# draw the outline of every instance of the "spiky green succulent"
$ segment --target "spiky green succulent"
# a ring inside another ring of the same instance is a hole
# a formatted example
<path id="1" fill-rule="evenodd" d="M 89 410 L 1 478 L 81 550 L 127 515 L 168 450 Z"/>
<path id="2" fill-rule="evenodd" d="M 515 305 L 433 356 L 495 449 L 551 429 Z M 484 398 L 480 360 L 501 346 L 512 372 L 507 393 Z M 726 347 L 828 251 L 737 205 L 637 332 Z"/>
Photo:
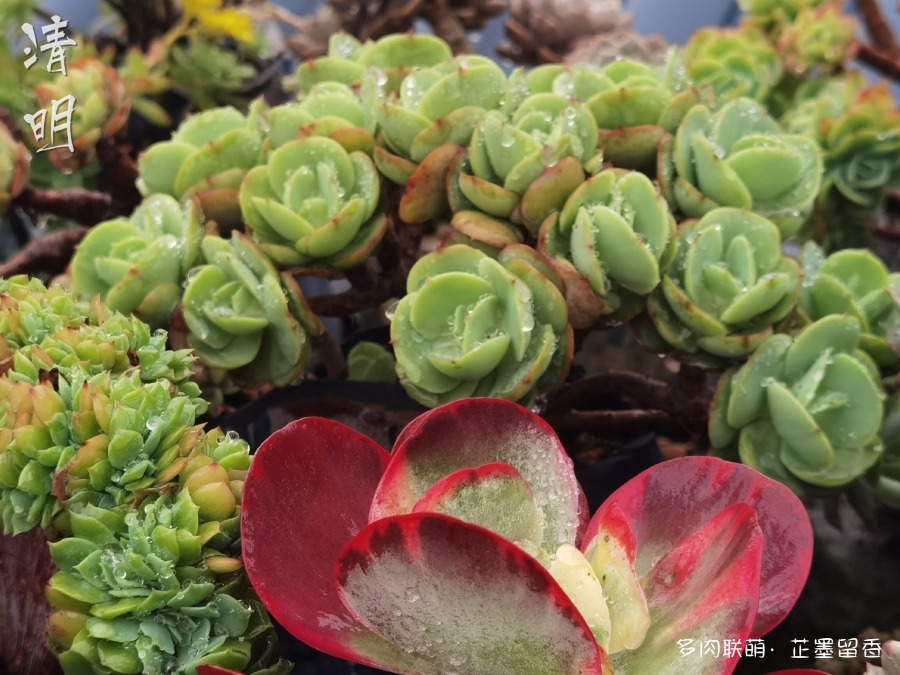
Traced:
<path id="1" fill-rule="evenodd" d="M 663 70 L 631 59 L 618 59 L 604 67 L 547 65 L 536 68 L 528 74 L 527 81 L 531 92 L 549 92 L 582 101 L 593 115 L 599 130 L 599 138 L 604 160 L 616 167 L 635 169 L 647 169 L 653 166 L 659 144 L 665 134 L 674 132 L 685 113 L 702 99 L 702 93 L 687 80 L 680 53 L 673 49 Z"/>
<path id="2" fill-rule="evenodd" d="M 214 108 L 188 117 L 173 134 L 170 140 L 152 145 L 140 157 L 138 163 L 139 174 L 138 187 L 144 195 L 160 193 L 169 195 L 181 201 L 194 197 L 198 199 L 206 216 L 224 227 L 234 227 L 240 224 L 241 218 L 238 196 L 240 185 L 249 170 L 259 164 L 262 158 L 265 121 L 265 103 L 257 99 L 246 116 L 233 107 Z"/>
<path id="3" fill-rule="evenodd" d="M 788 71 L 800 75 L 813 71 L 828 73 L 841 68 L 854 57 L 855 49 L 856 23 L 853 18 L 843 13 L 841 1 L 825 3 L 815 8 L 808 7 L 801 9 L 794 20 L 784 26 L 777 40 L 777 49 Z"/>
<path id="4" fill-rule="evenodd" d="M 867 249 L 845 249 L 826 256 L 815 243 L 809 242 L 802 249 L 799 258 L 803 272 L 803 286 L 797 305 L 807 320 L 814 321 L 829 315 L 848 315 L 856 318 L 860 326 L 860 348 L 867 352 L 881 368 L 890 369 L 900 361 L 900 274 L 892 274 L 881 260 Z"/>
<path id="5" fill-rule="evenodd" d="M 286 143 L 272 152 L 266 164 L 249 171 L 240 191 L 240 203 L 244 218 L 254 239 L 268 256 L 279 265 L 284 267 L 306 265 L 346 268 L 361 264 L 381 241 L 387 229 L 387 219 L 379 204 L 381 195 L 379 174 L 370 157 L 362 151 L 348 152 L 338 141 L 323 137 L 309 137 Z"/>
<path id="6" fill-rule="evenodd" d="M 804 136 L 785 133 L 758 102 L 740 97 L 715 112 L 703 105 L 696 106 L 688 112 L 675 134 L 664 141 L 659 152 L 658 178 L 664 194 L 672 207 L 691 217 L 699 217 L 719 207 L 748 209 L 773 221 L 785 238 L 795 233 L 807 220 L 814 206 L 822 179 L 822 163 L 818 146 L 813 140 Z"/>
<path id="7" fill-rule="evenodd" d="M 258 386 L 271 383 L 281 386 L 302 378 L 310 351 L 310 337 L 320 335 L 323 329 L 320 321 L 309 309 L 298 284 L 290 274 L 280 273 L 263 253 L 244 235 L 234 231 L 229 241 L 211 234 L 204 238 L 201 247 L 206 264 L 194 269 L 189 276 L 183 297 L 183 316 L 188 329 L 188 342 L 205 366 L 230 372 L 231 378 L 248 386 Z"/>
<path id="8" fill-rule="evenodd" d="M 129 219 L 121 218 L 101 223 L 93 228 L 78 246 L 71 264 L 72 290 L 81 297 L 90 298 L 98 294 L 106 305 L 115 311 L 135 315 L 154 327 L 165 326 L 180 300 L 184 279 L 189 269 L 197 263 L 204 230 L 204 224 L 198 201 L 190 200 L 182 206 L 172 197 L 161 194 L 146 198 Z"/>
<path id="9" fill-rule="evenodd" d="M 577 328 L 584 327 L 603 317 L 607 320 L 623 321 L 641 309 L 644 298 L 656 288 L 675 254 L 677 243 L 675 221 L 665 200 L 651 181 L 643 174 L 610 168 L 599 173 L 577 188 L 559 212 L 546 219 L 540 234 L 540 247 L 552 260 L 565 285 L 571 323 Z"/>
<path id="10" fill-rule="evenodd" d="M 738 28 L 725 29 L 719 28 L 706 28 L 698 30 L 684 47 L 684 60 L 688 77 L 696 84 L 711 87 L 719 100 L 732 100 L 743 96 L 763 102 L 781 78 L 783 69 L 778 55 L 763 33 L 749 26 Z"/>
<path id="11" fill-rule="evenodd" d="M 19 196 L 29 182 L 30 173 L 31 155 L 23 143 L 16 140 L 4 125 L 0 122 L 0 218 L 5 213 L 12 200 Z"/>
<path id="12" fill-rule="evenodd" d="M 521 244 L 505 248 L 496 260 L 476 249 L 457 244 L 427 255 L 414 264 L 407 279 L 407 295 L 399 302 L 391 318 L 391 337 L 401 382 L 411 397 L 429 407 L 466 397 L 481 396 L 523 401 L 558 387 L 568 370 L 573 348 L 571 327 L 568 323 L 565 301 L 550 265 L 535 251 Z"/>
<path id="13" fill-rule="evenodd" d="M 781 241 L 776 226 L 761 216 L 742 210 L 722 208 L 712 211 L 698 221 L 689 222 L 680 228 L 677 254 L 658 288 L 647 300 L 647 314 L 639 324 L 649 345 L 661 351 L 667 346 L 678 351 L 683 358 L 704 362 L 745 357 L 754 352 L 793 308 L 800 286 L 798 264 L 781 252 Z"/>
<path id="14" fill-rule="evenodd" d="M 710 439 L 714 448 L 724 452 L 735 450 L 744 463 L 785 483 L 801 493 L 809 486 L 838 487 L 848 484 L 868 471 L 881 457 L 883 445 L 878 435 L 883 416 L 883 395 L 875 365 L 858 348 L 860 331 L 858 322 L 851 316 L 831 315 L 817 321 L 794 336 L 779 333 L 767 339 L 745 365 L 727 372 L 721 378 L 710 412 Z"/>
<path id="15" fill-rule="evenodd" d="M 393 383 L 397 381 L 396 364 L 394 358 L 388 350 L 379 343 L 364 341 L 355 345 L 349 352 L 347 356 L 349 374 L 347 379 L 365 382 L 372 382 Z"/>

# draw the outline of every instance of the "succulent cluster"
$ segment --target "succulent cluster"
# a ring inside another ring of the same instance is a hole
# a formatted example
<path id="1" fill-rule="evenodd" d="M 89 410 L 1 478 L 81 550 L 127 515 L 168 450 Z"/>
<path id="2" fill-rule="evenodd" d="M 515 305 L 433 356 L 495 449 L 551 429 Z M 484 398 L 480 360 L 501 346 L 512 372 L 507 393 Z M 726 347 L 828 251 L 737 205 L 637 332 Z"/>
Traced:
<path id="1" fill-rule="evenodd" d="M 0 122 L 0 218 L 5 213 L 11 201 L 19 196 L 29 182 L 30 173 L 31 155 L 25 145 L 15 139 L 10 131 Z"/>

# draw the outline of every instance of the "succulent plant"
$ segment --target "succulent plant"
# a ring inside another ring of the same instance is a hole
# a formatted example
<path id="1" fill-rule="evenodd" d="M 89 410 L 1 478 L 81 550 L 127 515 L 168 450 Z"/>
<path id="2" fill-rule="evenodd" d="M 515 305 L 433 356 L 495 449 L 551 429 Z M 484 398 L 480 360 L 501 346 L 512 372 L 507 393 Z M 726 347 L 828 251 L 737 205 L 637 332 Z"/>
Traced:
<path id="1" fill-rule="evenodd" d="M 785 26 L 795 21 L 799 14 L 805 9 L 813 9 L 831 0 L 738 0 L 738 7 L 745 13 L 744 21 L 754 26 L 770 32 L 779 30 Z"/>
<path id="2" fill-rule="evenodd" d="M 704 105 L 695 106 L 687 114 L 674 135 L 664 140 L 659 153 L 658 177 L 664 194 L 671 205 L 690 217 L 699 217 L 718 207 L 732 207 L 750 210 L 772 220 L 785 238 L 795 233 L 806 221 L 814 206 L 822 178 L 822 165 L 819 148 L 811 139 L 799 135 L 785 134 L 759 103 L 747 98 L 740 98 L 727 104 L 714 113 Z"/>
<path id="3" fill-rule="evenodd" d="M 548 217 L 540 232 L 540 249 L 551 258 L 555 268 L 564 282 L 571 321 L 575 328 L 584 328 L 603 316 L 608 321 L 628 320 L 630 313 L 640 311 L 643 299 L 656 288 L 675 254 L 677 243 L 675 222 L 666 202 L 649 178 L 640 173 L 609 169 L 600 172 L 581 185 L 566 202 L 561 211 Z"/>
<path id="4" fill-rule="evenodd" d="M 17 141 L 6 127 L 0 122 L 0 218 L 5 213 L 10 203 L 21 194 L 29 182 L 30 172 L 31 155 L 23 143 Z"/>
<path id="5" fill-rule="evenodd" d="M 376 41 L 362 43 L 348 33 L 335 33 L 330 36 L 327 56 L 305 62 L 298 69 L 297 78 L 300 91 L 307 92 L 320 82 L 338 82 L 348 85 L 359 85 L 367 69 L 375 69 L 383 75 L 385 87 L 395 91 L 405 75 L 415 68 L 436 66 L 450 59 L 452 55 L 450 48 L 442 39 L 433 36 L 410 33 L 403 35 L 388 35 Z"/>
<path id="6" fill-rule="evenodd" d="M 72 289 L 76 294 L 89 299 L 98 294 L 104 303 L 113 310 L 126 314 L 133 313 L 152 327 L 165 327 L 181 296 L 183 282 L 187 273 L 198 261 L 204 224 L 198 201 L 190 200 L 182 206 L 172 197 L 162 194 L 147 197 L 129 219 L 121 218 L 98 224 L 90 231 L 77 248 L 71 264 Z"/>
<path id="7" fill-rule="evenodd" d="M 878 434 L 883 416 L 883 397 L 876 366 L 858 349 L 860 325 L 853 316 L 831 315 L 817 321 L 793 336 L 782 334 L 772 336 L 764 342 L 746 364 L 723 374 L 711 407 L 709 433 L 713 448 L 732 451 L 735 447 L 743 463 L 784 482 L 802 494 L 807 484 L 826 487 L 842 487 L 864 474 L 880 459 L 883 446 Z"/>
<path id="8" fill-rule="evenodd" d="M 807 320 L 814 321 L 829 315 L 848 315 L 854 317 L 860 324 L 860 347 L 882 368 L 891 368 L 900 361 L 900 274 L 892 274 L 878 257 L 868 250 L 845 249 L 826 256 L 814 242 L 808 242 L 801 251 L 799 258 L 803 272 L 803 284 L 797 305 Z"/>
<path id="9" fill-rule="evenodd" d="M 363 341 L 355 345 L 348 353 L 347 360 L 349 373 L 348 379 L 356 381 L 369 382 L 394 383 L 397 381 L 396 364 L 394 358 L 389 351 L 379 344 L 374 342 Z"/>
<path id="10" fill-rule="evenodd" d="M 167 61 L 167 73 L 174 88 L 194 103 L 194 107 L 204 111 L 223 105 L 243 106 L 248 98 L 242 89 L 257 75 L 257 69 L 243 58 L 239 51 L 221 44 L 217 40 L 205 39 L 195 35 L 186 41 L 180 41 L 171 47 Z"/>
<path id="11" fill-rule="evenodd" d="M 804 8 L 798 14 L 795 20 L 784 26 L 777 41 L 777 49 L 783 60 L 787 70 L 797 75 L 802 75 L 811 71 L 826 73 L 839 69 L 854 58 L 855 48 L 856 22 L 853 18 L 843 13 L 841 2 L 829 2 L 814 8 Z"/>
<path id="12" fill-rule="evenodd" d="M 387 229 L 387 218 L 379 206 L 381 195 L 378 171 L 368 155 L 360 151 L 348 152 L 338 141 L 325 137 L 310 137 L 285 143 L 273 151 L 265 164 L 250 171 L 241 186 L 240 203 L 244 218 L 253 237 L 263 251 L 279 266 L 317 265 L 344 268 L 361 265 L 381 240 Z"/>
<path id="13" fill-rule="evenodd" d="M 782 65 L 778 55 L 763 33 L 749 26 L 730 29 L 704 28 L 697 31 L 685 46 L 683 53 L 687 76 L 697 85 L 711 86 L 719 100 L 732 100 L 743 96 L 763 102 L 782 77 Z"/>
<path id="14" fill-rule="evenodd" d="M 470 396 L 487 396 L 512 400 L 528 400 L 557 388 L 568 372 L 573 350 L 573 333 L 568 321 L 565 301 L 549 264 L 535 251 L 523 245 L 508 246 L 496 260 L 474 248 L 456 244 L 424 256 L 411 269 L 407 279 L 407 295 L 398 303 L 391 317 L 391 335 L 400 379 L 410 396 L 428 407 Z"/>
<path id="15" fill-rule="evenodd" d="M 314 417 L 296 421 L 261 444 L 248 473 L 242 506 L 243 558 L 250 579 L 272 615 L 291 633 L 316 649 L 376 668 L 412 674 L 447 672 L 506 674 L 621 673 L 658 673 L 688 657 L 692 673 L 732 673 L 739 656 L 681 655 L 673 635 L 695 639 L 709 634 L 742 641 L 765 634 L 783 619 L 800 593 L 811 564 L 812 531 L 803 505 L 787 488 L 741 465 L 707 457 L 682 458 L 656 465 L 613 493 L 591 521 L 568 455 L 551 429 L 540 417 L 508 401 L 470 398 L 422 414 L 401 433 L 391 453 L 339 423 Z M 285 517 L 282 497 L 290 493 L 296 512 Z"/>
<path id="16" fill-rule="evenodd" d="M 869 477 L 876 497 L 883 503 L 895 509 L 900 509 L 900 395 L 895 393 L 885 400 L 885 410 L 883 423 L 879 434 L 884 446 L 884 451 L 877 468 Z"/>
<path id="17" fill-rule="evenodd" d="M 204 237 L 201 247 L 206 264 L 194 269 L 188 277 L 182 302 L 184 319 L 188 329 L 187 341 L 205 366 L 230 372 L 232 379 L 248 386 L 271 384 L 282 386 L 296 381 L 302 377 L 309 355 L 309 340 L 323 331 L 322 323 L 309 309 L 297 282 L 287 273 L 280 274 L 264 254 L 244 235 L 234 231 L 229 241 L 214 235 Z"/>
<path id="18" fill-rule="evenodd" d="M 781 252 L 778 229 L 769 221 L 753 213 L 736 209 L 716 209 L 697 221 L 690 222 L 680 227 L 678 251 L 660 286 L 648 299 L 646 316 L 640 324 L 646 341 L 656 349 L 675 348 L 683 358 L 705 362 L 744 357 L 754 352 L 773 332 L 773 327 L 786 318 L 793 308 L 800 289 L 798 264 Z"/>
<path id="19" fill-rule="evenodd" d="M 674 133 L 685 113 L 696 104 L 701 102 L 701 92 L 686 80 L 680 53 L 672 50 L 662 70 L 634 60 L 618 59 L 600 69 L 587 66 L 573 66 L 547 65 L 535 69 L 527 76 L 530 90 L 540 92 L 546 91 L 581 100 L 593 114 L 598 127 L 603 159 L 616 167 L 638 169 L 650 169 L 656 158 L 658 145 L 666 133 Z"/>
<path id="20" fill-rule="evenodd" d="M 48 153 L 52 162 L 63 171 L 71 171 L 80 169 L 95 156 L 95 147 L 100 140 L 112 138 L 126 123 L 131 107 L 131 102 L 126 93 L 125 86 L 115 69 L 105 65 L 98 59 L 87 57 L 69 64 L 66 74 L 60 74 L 54 80 L 36 85 L 35 92 L 40 106 L 47 111 L 47 129 L 51 124 L 53 102 L 69 96 L 75 98 L 70 130 L 73 152 L 68 147 L 51 149 Z"/>
<path id="21" fill-rule="evenodd" d="M 265 103 L 259 100 L 252 105 L 247 117 L 232 107 L 217 108 L 196 114 L 187 119 L 173 134 L 171 140 L 152 145 L 138 159 L 139 176 L 138 187 L 144 195 L 160 193 L 169 195 L 181 201 L 194 197 L 198 199 L 206 216 L 225 228 L 235 227 L 242 221 L 238 199 L 239 189 L 246 174 L 262 160 Z"/>

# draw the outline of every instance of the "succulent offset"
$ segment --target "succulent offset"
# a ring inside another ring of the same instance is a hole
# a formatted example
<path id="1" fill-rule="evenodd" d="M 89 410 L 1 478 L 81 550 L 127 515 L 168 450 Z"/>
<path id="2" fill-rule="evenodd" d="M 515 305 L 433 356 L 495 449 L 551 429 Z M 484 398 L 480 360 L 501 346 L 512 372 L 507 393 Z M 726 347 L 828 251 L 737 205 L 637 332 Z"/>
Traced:
<path id="1" fill-rule="evenodd" d="M 349 352 L 347 356 L 348 372 L 348 379 L 356 381 L 391 383 L 397 382 L 396 363 L 391 353 L 383 346 L 374 342 L 363 341 L 355 345 Z"/>
<path id="2" fill-rule="evenodd" d="M 36 85 L 35 91 L 40 106 L 47 111 L 45 134 L 49 134 L 52 123 L 54 101 L 62 101 L 65 109 L 64 99 L 70 96 L 74 104 L 71 125 L 72 152 L 68 147 L 51 149 L 49 153 L 51 161 L 60 169 L 66 171 L 78 170 L 94 157 L 97 143 L 104 139 L 109 140 L 126 124 L 131 107 L 131 102 L 127 95 L 124 83 L 113 68 L 107 66 L 97 59 L 88 57 L 69 64 L 67 74 L 60 74 L 52 81 Z"/>
<path id="3" fill-rule="evenodd" d="M 778 229 L 769 221 L 753 213 L 736 209 L 716 209 L 697 221 L 681 226 L 677 253 L 660 286 L 648 299 L 643 334 L 648 343 L 656 349 L 675 348 L 682 357 L 706 362 L 748 356 L 772 333 L 774 329 L 792 310 L 800 288 L 799 268 L 796 262 L 782 254 Z"/>
<path id="4" fill-rule="evenodd" d="M 709 434 L 713 447 L 721 451 L 737 452 L 744 463 L 783 482 L 802 494 L 808 486 L 835 487 L 846 485 L 868 471 L 880 458 L 884 446 L 878 435 L 883 416 L 883 394 L 875 365 L 859 349 L 860 324 L 852 316 L 831 315 L 817 321 L 793 336 L 784 334 L 774 335 L 765 341 L 745 365 L 726 372 L 721 378 L 710 412 Z"/>
<path id="5" fill-rule="evenodd" d="M 410 396 L 428 407 L 470 396 L 487 396 L 512 400 L 528 400 L 555 389 L 567 374 L 572 354 L 572 329 L 568 323 L 565 300 L 549 266 L 534 250 L 519 244 L 507 247 L 496 260 L 474 248 L 456 244 L 425 256 L 411 268 L 407 281 L 407 294 L 399 303 L 391 316 L 391 335 L 400 379 Z"/>
<path id="6" fill-rule="evenodd" d="M 12 200 L 19 196 L 29 182 L 30 174 L 31 155 L 23 143 L 17 141 L 6 127 L 0 122 L 0 218 L 4 214 Z"/>
<path id="7" fill-rule="evenodd" d="M 537 415 L 512 403 L 493 399 L 472 399 L 449 404 L 418 417 L 401 433 L 391 453 L 339 423 L 314 417 L 295 421 L 262 444 L 247 475 L 241 519 L 245 566 L 263 602 L 285 629 L 317 650 L 391 672 L 419 674 L 453 671 L 497 675 L 564 675 L 615 671 L 627 675 L 663 672 L 674 663 L 687 665 L 693 673 L 732 673 L 740 656 L 681 655 L 674 634 L 693 640 L 709 634 L 740 640 L 765 635 L 787 615 L 805 582 L 812 556 L 812 530 L 802 503 L 783 486 L 741 465 L 703 456 L 677 459 L 653 467 L 614 492 L 591 520 L 570 459 L 552 429 Z M 290 494 L 297 512 L 284 517 L 284 494 Z"/>
<path id="8" fill-rule="evenodd" d="M 172 197 L 160 194 L 147 198 L 128 219 L 122 218 L 101 223 L 94 227 L 80 243 L 71 262 L 72 291 L 88 300 L 98 294 L 104 303 L 113 310 L 126 314 L 133 313 L 153 327 L 165 327 L 181 296 L 183 283 L 188 270 L 198 262 L 201 241 L 205 227 L 198 203 L 191 199 L 182 206 Z"/>
<path id="9" fill-rule="evenodd" d="M 309 309 L 297 282 L 288 273 L 279 273 L 265 255 L 244 235 L 234 231 L 229 241 L 214 235 L 205 236 L 201 246 L 205 263 L 189 274 L 182 301 L 183 316 L 188 329 L 187 341 L 207 367 L 229 372 L 235 381 L 251 387 L 271 383 L 282 386 L 301 379 L 309 356 L 311 337 L 320 335 L 323 329 L 321 322 Z"/>
<path id="10" fill-rule="evenodd" d="M 738 0 L 738 6 L 745 14 L 745 21 L 769 32 L 781 30 L 785 25 L 792 23 L 804 9 L 813 9 L 830 1 L 831 0 Z"/>
<path id="11" fill-rule="evenodd" d="M 795 20 L 784 27 L 776 43 L 778 51 L 784 62 L 787 70 L 799 76 L 812 71 L 828 73 L 841 68 L 855 56 L 856 21 L 843 13 L 841 2 L 829 2 L 814 8 L 805 8 L 800 11 Z"/>
<path id="12" fill-rule="evenodd" d="M 689 217 L 699 217 L 718 207 L 748 209 L 775 222 L 784 239 L 793 234 L 806 222 L 814 206 L 821 182 L 822 162 L 817 144 L 804 136 L 785 133 L 758 102 L 740 97 L 714 112 L 702 105 L 695 106 L 687 113 L 674 136 L 667 138 L 659 150 L 658 179 L 669 204 Z"/>
<path id="13" fill-rule="evenodd" d="M 748 26 L 732 29 L 705 28 L 696 32 L 684 48 L 684 59 L 687 75 L 695 84 L 712 87 L 718 99 L 725 100 L 748 97 L 762 102 L 778 83 L 782 74 L 782 64 L 776 51 L 761 32 Z"/>
<path id="14" fill-rule="evenodd" d="M 649 178 L 640 173 L 609 169 L 598 173 L 576 189 L 559 212 L 549 217 L 542 227 L 539 240 L 542 251 L 552 259 L 554 267 L 563 280 L 572 324 L 577 328 L 585 327 L 599 319 L 623 321 L 640 311 L 643 299 L 656 288 L 676 252 L 677 241 L 675 221 L 666 202 Z"/>

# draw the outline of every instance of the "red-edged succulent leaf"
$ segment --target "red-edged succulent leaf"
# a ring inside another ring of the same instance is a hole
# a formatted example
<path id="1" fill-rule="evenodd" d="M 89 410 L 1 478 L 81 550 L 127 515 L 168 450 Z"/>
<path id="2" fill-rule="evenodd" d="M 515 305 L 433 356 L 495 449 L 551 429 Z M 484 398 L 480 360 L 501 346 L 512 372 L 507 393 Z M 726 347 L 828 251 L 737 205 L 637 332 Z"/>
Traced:
<path id="1" fill-rule="evenodd" d="M 369 516 L 370 523 L 388 516 L 409 513 L 434 483 L 461 469 L 480 467 L 489 463 L 506 463 L 516 468 L 531 487 L 536 504 L 544 516 L 543 548 L 553 552 L 563 543 L 578 544 L 589 517 L 585 497 L 574 475 L 573 464 L 552 428 L 537 415 L 514 403 L 498 399 L 471 398 L 445 405 L 423 414 L 406 427 L 394 445 L 390 463 L 377 489 Z"/>
<path id="2" fill-rule="evenodd" d="M 745 503 L 755 510 L 765 539 L 760 585 L 759 606 L 751 637 L 758 637 L 768 632 L 784 618 L 793 606 L 808 577 L 812 557 L 813 535 L 807 512 L 798 498 L 786 487 L 745 466 L 710 457 L 689 457 L 668 461 L 652 467 L 618 489 L 600 508 L 589 525 L 584 541 L 589 544 L 601 529 L 613 506 L 618 505 L 631 527 L 637 543 L 636 569 L 640 577 L 646 575 L 654 564 L 680 541 L 725 509 L 735 504 Z"/>
<path id="3" fill-rule="evenodd" d="M 430 664 L 427 669 L 415 671 L 424 675 L 457 673 L 490 673 L 494 675 L 599 675 L 605 656 L 576 607 L 540 563 L 513 544 L 482 527 L 440 514 L 420 513 L 385 518 L 369 525 L 344 549 L 336 572 L 345 602 L 366 623 L 397 646 Z"/>
<path id="4" fill-rule="evenodd" d="M 384 669 L 416 670 L 415 659 L 396 649 L 359 622 L 342 602 L 334 578 L 334 567 L 344 546 L 365 526 L 371 498 L 390 456 L 379 445 L 345 426 L 327 419 L 310 417 L 295 421 L 268 438 L 256 453 L 244 485 L 241 520 L 243 559 L 251 584 L 271 614 L 294 636 L 315 648 L 335 656 Z"/>
<path id="5" fill-rule="evenodd" d="M 723 657 L 698 651 L 685 657 L 680 653 L 679 640 L 701 641 L 711 635 L 744 641 L 749 637 L 757 613 L 760 573 L 763 550 L 763 534 L 753 509 L 745 504 L 736 504 L 719 512 L 700 528 L 689 535 L 659 559 L 643 579 L 652 623 L 645 639 L 637 650 L 620 652 L 612 657 L 616 670 L 637 675 L 667 672 L 675 662 L 683 664 L 684 671 L 697 675 L 722 675 L 732 672 L 741 655 Z"/>
<path id="6" fill-rule="evenodd" d="M 436 482 L 414 506 L 413 513 L 426 512 L 442 513 L 489 529 L 511 541 L 525 540 L 537 543 L 542 540 L 542 514 L 535 504 L 532 489 L 518 471 L 509 464 L 493 463 L 474 469 L 462 469 Z"/>

